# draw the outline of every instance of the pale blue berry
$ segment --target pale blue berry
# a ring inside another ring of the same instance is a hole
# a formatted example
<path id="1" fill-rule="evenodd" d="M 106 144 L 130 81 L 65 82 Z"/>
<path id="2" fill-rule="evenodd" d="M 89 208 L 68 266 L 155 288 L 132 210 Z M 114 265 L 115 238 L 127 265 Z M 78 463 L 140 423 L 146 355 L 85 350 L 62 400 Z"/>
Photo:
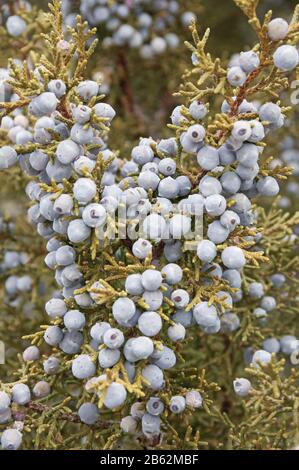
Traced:
<path id="1" fill-rule="evenodd" d="M 241 68 L 247 73 L 251 73 L 252 72 L 258 68 L 260 64 L 260 60 L 258 54 L 255 52 L 251 50 L 252 51 L 242 52 L 241 53 L 239 57 L 239 60 Z"/>
<path id="2" fill-rule="evenodd" d="M 289 29 L 289 25 L 284 19 L 280 18 L 274 18 L 276 19 L 271 20 L 268 25 L 268 34 L 269 38 L 273 41 L 279 41 L 284 39 L 288 34 Z"/>
<path id="3" fill-rule="evenodd" d="M 179 414 L 183 412 L 185 409 L 186 405 L 186 401 L 184 397 L 179 395 L 172 397 L 169 404 L 170 411 L 175 414 Z"/>
<path id="4" fill-rule="evenodd" d="M 118 408 L 123 405 L 126 399 L 127 395 L 127 393 L 125 388 L 122 384 L 115 382 L 113 382 L 107 387 L 104 400 L 104 405 L 109 409 L 113 409 Z"/>
<path id="5" fill-rule="evenodd" d="M 237 395 L 241 397 L 244 397 L 248 395 L 252 387 L 251 383 L 248 379 L 242 378 L 238 378 L 234 380 L 233 384 L 234 390 Z"/>
<path id="6" fill-rule="evenodd" d="M 246 80 L 246 75 L 244 71 L 238 66 L 233 66 L 228 70 L 227 77 L 228 82 L 234 87 L 239 87 L 243 86 Z"/>
<path id="7" fill-rule="evenodd" d="M 91 403 L 83 403 L 80 407 L 78 411 L 78 414 L 82 422 L 89 425 L 93 425 L 97 420 L 99 416 L 99 412 L 97 407 L 95 404 Z"/>
<path id="8" fill-rule="evenodd" d="M 219 165 L 219 154 L 217 149 L 210 146 L 205 146 L 197 152 L 197 159 L 198 163 L 202 169 L 210 171 L 211 170 L 212 170 Z"/>
<path id="9" fill-rule="evenodd" d="M 150 337 L 155 336 L 161 331 L 162 327 L 162 322 L 161 317 L 158 313 L 150 311 L 144 313 L 139 317 L 138 322 L 138 327 L 141 332 L 145 335 Z"/>
<path id="10" fill-rule="evenodd" d="M 226 247 L 223 251 L 221 257 L 223 264 L 229 269 L 241 269 L 245 266 L 246 260 L 242 249 L 238 247 L 234 246 L 229 246 L 231 247 Z"/>
<path id="11" fill-rule="evenodd" d="M 273 56 L 274 63 L 277 68 L 283 71 L 290 71 L 297 67 L 297 66 L 299 62 L 299 55 L 297 50 L 296 47 L 289 45 L 283 45 L 278 48 L 275 52 Z"/>
<path id="12" fill-rule="evenodd" d="M 169 327 L 167 331 L 167 334 L 170 340 L 176 342 L 182 341 L 185 339 L 186 331 L 185 327 L 180 323 L 175 323 L 175 324 Z"/>
<path id="13" fill-rule="evenodd" d="M 197 255 L 200 260 L 205 263 L 209 263 L 213 261 L 216 256 L 217 252 L 217 250 L 216 246 L 212 241 L 208 240 L 203 240 L 198 244 L 197 251 Z"/>
<path id="14" fill-rule="evenodd" d="M 96 370 L 95 364 L 93 362 L 90 356 L 85 354 L 82 354 L 73 360 L 72 365 L 72 372 L 74 376 L 75 377 L 81 380 L 84 379 L 88 378 L 94 375 Z"/>
<path id="15" fill-rule="evenodd" d="M 252 360 L 252 364 L 255 368 L 259 368 L 261 363 L 262 366 L 263 365 L 267 365 L 271 360 L 271 355 L 269 352 L 262 350 L 257 350 L 253 355 Z"/>
<path id="16" fill-rule="evenodd" d="M 25 30 L 27 26 L 25 20 L 21 17 L 17 15 L 11 15 L 13 16 L 9 16 L 6 22 L 6 27 L 8 32 L 11 36 L 16 37 L 21 36 Z"/>

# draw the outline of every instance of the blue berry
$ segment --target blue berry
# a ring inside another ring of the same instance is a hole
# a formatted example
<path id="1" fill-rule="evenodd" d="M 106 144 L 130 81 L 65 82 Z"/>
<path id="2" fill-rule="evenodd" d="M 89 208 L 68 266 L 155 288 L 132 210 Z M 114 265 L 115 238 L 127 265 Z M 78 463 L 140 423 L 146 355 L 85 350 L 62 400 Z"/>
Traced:
<path id="1" fill-rule="evenodd" d="M 212 326 L 218 322 L 218 314 L 216 309 L 213 305 L 209 306 L 208 302 L 203 302 L 201 303 L 196 305 L 193 309 L 193 315 L 195 320 L 198 325 L 204 328 Z"/>
<path id="2" fill-rule="evenodd" d="M 239 176 L 234 172 L 230 171 L 227 171 L 221 176 L 220 181 L 223 188 L 226 192 L 230 194 L 234 194 L 238 192 L 240 188 L 241 184 L 241 180 Z"/>
<path id="3" fill-rule="evenodd" d="M 208 110 L 204 103 L 203 103 L 199 101 L 194 101 L 190 104 L 189 109 L 189 111 L 194 120 L 201 120 L 207 115 L 208 111 Z"/>
<path id="4" fill-rule="evenodd" d="M 249 296 L 255 299 L 259 299 L 263 297 L 264 295 L 264 287 L 262 283 L 256 282 L 252 282 L 249 286 Z"/>
<path id="5" fill-rule="evenodd" d="M 296 47 L 289 45 L 283 45 L 278 48 L 275 52 L 273 56 L 274 63 L 276 67 L 283 71 L 290 71 L 297 67 L 297 66 L 299 62 L 299 55 L 297 50 Z"/>
<path id="6" fill-rule="evenodd" d="M 243 268 L 246 262 L 245 257 L 241 248 L 233 246 L 224 249 L 221 256 L 222 261 L 225 266 L 229 269 L 239 269 Z"/>
<path id="7" fill-rule="evenodd" d="M 80 350 L 83 343 L 83 337 L 81 333 L 77 331 L 73 331 L 71 332 L 66 332 L 64 335 L 62 340 L 59 345 L 60 349 L 66 354 L 73 355 L 73 354 L 77 354 Z"/>
<path id="8" fill-rule="evenodd" d="M 207 175 L 207 176 L 203 177 L 200 182 L 199 185 L 199 189 L 201 192 L 203 196 L 207 197 L 214 194 L 219 194 L 222 192 L 222 188 L 221 184 L 217 178 L 213 177 Z"/>
<path id="9" fill-rule="evenodd" d="M 168 139 L 163 139 L 158 143 L 157 148 L 158 150 L 167 156 L 172 157 L 176 156 L 178 151 L 177 143 L 175 138 L 170 138 Z M 159 166 L 164 160 L 166 159 L 162 159 L 159 163 Z M 159 172 L 163 173 L 162 171 Z"/>
<path id="10" fill-rule="evenodd" d="M 66 92 L 66 87 L 65 83 L 62 80 L 58 79 L 54 79 L 56 80 L 51 80 L 48 85 L 48 90 L 56 95 L 57 98 L 61 98 Z"/>
<path id="11" fill-rule="evenodd" d="M 1 414 L 7 411 L 9 407 L 11 402 L 11 398 L 10 397 L 6 392 L 2 391 L 0 391 L 0 414 Z"/>
<path id="12" fill-rule="evenodd" d="M 80 83 L 77 87 L 77 92 L 81 98 L 85 101 L 89 101 L 92 97 L 97 96 L 97 95 L 99 91 L 99 87 L 97 83 L 93 81 L 89 80 L 85 80 L 87 81 L 80 82 Z"/>
<path id="13" fill-rule="evenodd" d="M 144 164 L 152 161 L 154 157 L 154 153 L 151 147 L 147 145 L 140 145 L 135 147 L 134 147 L 131 154 L 132 158 L 136 163 L 140 165 L 144 165 Z"/>
<path id="14" fill-rule="evenodd" d="M 248 395 L 251 389 L 252 388 L 251 383 L 248 379 L 242 378 L 237 378 L 239 379 L 235 379 L 233 383 L 235 393 L 241 397 L 244 397 Z"/>
<path id="15" fill-rule="evenodd" d="M 116 382 L 112 382 L 107 388 L 105 393 L 104 404 L 108 409 L 114 409 L 118 408 L 123 405 L 126 399 L 127 395 L 127 393 L 125 387 L 121 384 Z"/>
<path id="16" fill-rule="evenodd" d="M 192 312 L 190 311 L 187 312 L 186 310 L 182 309 L 176 311 L 172 318 L 173 321 L 177 322 L 185 328 L 186 328 L 190 327 L 193 323 L 193 321 Z"/>
<path id="17" fill-rule="evenodd" d="M 251 127 L 249 121 L 241 120 L 238 121 L 234 123 L 232 130 L 232 137 L 237 140 L 243 142 L 249 139 L 251 135 Z"/>
<path id="18" fill-rule="evenodd" d="M 245 52 L 241 52 L 239 59 L 240 65 L 242 69 L 243 69 L 245 73 L 250 73 L 258 68 L 260 64 L 260 60 L 258 55 L 256 52 L 252 51 L 249 51 Z"/>
<path id="19" fill-rule="evenodd" d="M 176 362 L 176 356 L 173 350 L 169 348 L 165 345 L 160 353 L 159 351 L 159 355 L 158 359 L 155 359 L 155 365 L 156 365 L 161 369 L 169 369 L 175 366 Z"/>
<path id="20" fill-rule="evenodd" d="M 113 304 L 112 308 L 112 312 L 114 317 L 117 322 L 125 322 L 131 319 L 134 315 L 136 311 L 136 307 L 134 303 L 131 299 L 124 297 L 125 298 L 120 298 L 116 300 Z"/>
<path id="21" fill-rule="evenodd" d="M 153 416 L 152 414 L 146 413 L 142 418 L 142 430 L 145 435 L 149 437 L 151 437 L 159 435 L 160 433 L 161 420 L 160 420 L 159 416 Z"/>
<path id="22" fill-rule="evenodd" d="M 67 245 L 62 245 L 64 246 L 59 247 L 56 252 L 55 255 L 57 264 L 61 266 L 66 266 L 70 265 L 74 263 L 76 259 L 76 254 L 75 250 L 71 247 Z"/>
<path id="23" fill-rule="evenodd" d="M 275 338 L 267 338 L 267 339 L 263 341 L 263 349 L 271 354 L 273 353 L 277 354 L 280 350 L 280 341 Z"/>
<path id="24" fill-rule="evenodd" d="M 148 358 L 152 353 L 154 348 L 153 343 L 151 339 L 145 336 L 141 336 L 133 339 L 132 338 L 131 345 L 131 351 L 136 361 Z"/>
<path id="25" fill-rule="evenodd" d="M 181 239 L 187 236 L 191 229 L 191 218 L 187 216 L 180 214 L 175 214 L 170 220 L 169 227 L 169 231 L 171 236 L 175 239 Z"/>
<path id="26" fill-rule="evenodd" d="M 78 144 L 72 140 L 70 138 L 59 143 L 56 150 L 56 155 L 58 160 L 63 164 L 68 164 L 72 162 L 78 157 L 80 156 L 80 148 Z"/>
<path id="27" fill-rule="evenodd" d="M 78 123 L 77 123 L 75 124 L 74 124 L 71 130 L 71 137 L 74 142 L 81 145 L 88 144 L 92 141 L 93 141 L 94 133 L 94 129 L 90 126 L 86 125 L 82 125 Z"/>
<path id="28" fill-rule="evenodd" d="M 280 189 L 276 179 L 270 176 L 266 176 L 265 178 L 261 178 L 258 182 L 257 185 L 257 189 L 259 193 L 263 196 L 272 197 L 276 196 L 279 193 Z"/>
<path id="29" fill-rule="evenodd" d="M 211 170 L 212 170 L 219 165 L 219 155 L 218 150 L 210 146 L 204 146 L 197 154 L 197 159 L 198 163 L 202 169 L 210 171 Z"/>
<path id="30" fill-rule="evenodd" d="M 147 412 L 151 414 L 153 416 L 158 416 L 163 413 L 164 409 L 164 405 L 160 398 L 154 397 L 150 397 L 146 404 L 146 408 Z"/>
<path id="31" fill-rule="evenodd" d="M 187 291 L 182 289 L 176 289 L 171 295 L 171 299 L 176 307 L 179 308 L 184 308 L 189 304 L 190 298 L 190 297 Z"/>
<path id="32" fill-rule="evenodd" d="M 176 170 L 176 162 L 171 158 L 165 158 L 160 161 L 158 166 L 159 172 L 166 176 L 171 176 L 175 174 Z"/>
<path id="33" fill-rule="evenodd" d="M 85 355 L 80 355 L 75 359 L 73 360 L 72 365 L 72 372 L 74 376 L 75 377 L 82 380 L 92 376 L 95 374 L 96 368 L 94 363 L 89 355 L 83 354 Z"/>
<path id="34" fill-rule="evenodd" d="M 140 295 L 144 292 L 144 288 L 141 281 L 141 274 L 133 274 L 131 275 L 130 275 L 126 278 L 125 287 L 126 292 L 132 295 Z"/>
<path id="35" fill-rule="evenodd" d="M 1 438 L 1 446 L 3 450 L 16 450 L 21 446 L 22 442 L 22 434 L 18 430 L 11 428 L 13 429 L 7 429 L 3 431 Z"/>
<path id="36" fill-rule="evenodd" d="M 289 335 L 285 335 L 287 336 L 283 336 L 280 340 L 280 347 L 282 352 L 287 355 L 291 355 L 295 350 L 296 352 L 299 348 L 299 342 L 295 336 Z"/>
<path id="37" fill-rule="evenodd" d="M 55 357 L 55 356 L 51 356 L 43 362 L 43 365 L 45 373 L 49 375 L 54 375 L 58 372 L 60 363 L 58 358 Z"/>
<path id="38" fill-rule="evenodd" d="M 150 337 L 155 336 L 161 331 L 162 327 L 162 321 L 160 316 L 158 313 L 149 311 L 144 313 L 139 317 L 138 322 L 138 327 L 141 332 L 145 335 Z"/>
<path id="39" fill-rule="evenodd" d="M 200 393 L 196 390 L 191 390 L 186 393 L 186 398 L 185 396 L 187 406 L 193 409 L 200 408 L 201 408 L 203 403 L 203 399 Z"/>
<path id="40" fill-rule="evenodd" d="M 166 222 L 164 218 L 158 214 L 151 214 L 145 218 L 143 222 L 143 230 L 147 237 L 153 240 L 162 239 L 166 234 L 167 227 Z M 149 250 L 149 246 L 147 243 L 146 249 Z"/>
<path id="41" fill-rule="evenodd" d="M 43 398 L 48 396 L 51 392 L 51 388 L 48 382 L 42 380 L 42 381 L 37 382 L 33 388 L 33 393 L 36 398 Z"/>
<path id="42" fill-rule="evenodd" d="M 103 342 L 108 348 L 113 349 L 119 349 L 122 345 L 124 342 L 124 336 L 122 332 L 119 329 L 115 328 L 110 328 L 104 333 L 103 338 Z"/>
<path id="43" fill-rule="evenodd" d="M 226 208 L 226 200 L 222 195 L 216 194 L 215 195 L 211 195 L 206 198 L 205 201 L 205 209 L 209 216 L 215 217 L 219 216 L 223 214 Z"/>
<path id="44" fill-rule="evenodd" d="M 8 169 L 9 168 L 16 164 L 18 160 L 18 156 L 16 151 L 11 147 L 7 146 L 3 146 L 0 150 L 0 170 Z"/>
<path id="45" fill-rule="evenodd" d="M 238 66 L 233 66 L 228 70 L 227 77 L 228 82 L 234 87 L 239 87 L 243 86 L 246 80 L 246 75 L 244 71 Z"/>
<path id="46" fill-rule="evenodd" d="M 121 428 L 123 432 L 134 435 L 136 433 L 137 427 L 137 421 L 131 416 L 127 416 L 123 418 L 122 417 L 120 424 L 120 428 Z"/>
<path id="47" fill-rule="evenodd" d="M 268 34 L 269 38 L 273 41 L 278 41 L 282 40 L 288 35 L 289 27 L 288 23 L 283 19 L 281 18 L 277 18 L 272 20 L 271 20 L 268 25 Z"/>
<path id="48" fill-rule="evenodd" d="M 222 314 L 221 321 L 221 332 L 224 333 L 229 334 L 235 331 L 239 328 L 240 328 L 240 321 L 239 317 L 236 314 L 229 312 Z"/>
<path id="49" fill-rule="evenodd" d="M 52 346 L 56 346 L 62 341 L 63 337 L 63 333 L 61 329 L 57 326 L 53 325 L 47 328 L 44 334 L 44 339 L 46 343 Z"/>
<path id="50" fill-rule="evenodd" d="M 200 260 L 206 263 L 212 262 L 216 256 L 217 252 L 217 250 L 216 246 L 212 241 L 208 240 L 203 240 L 198 244 L 197 251 L 197 255 Z"/>
<path id="51" fill-rule="evenodd" d="M 179 187 L 178 183 L 175 179 L 170 176 L 165 178 L 159 182 L 158 191 L 159 196 L 165 198 L 169 199 L 173 199 L 177 197 L 179 193 Z"/>
<path id="52" fill-rule="evenodd" d="M 276 123 L 280 120 L 281 116 L 281 110 L 279 106 L 274 103 L 270 102 L 261 106 L 259 110 L 259 116 L 261 121 L 267 121 L 272 124 Z"/>
<path id="53" fill-rule="evenodd" d="M 182 270 L 180 266 L 174 263 L 169 263 L 163 267 L 161 272 L 163 276 L 164 275 L 165 275 L 165 279 L 168 284 L 173 285 L 178 283 L 182 280 L 183 274 Z"/>
<path id="54" fill-rule="evenodd" d="M 23 359 L 25 362 L 32 361 L 37 361 L 40 357 L 40 353 L 39 349 L 35 346 L 30 346 L 24 350 L 23 355 Z"/>
<path id="55" fill-rule="evenodd" d="M 217 245 L 222 243 L 228 238 L 229 234 L 229 230 L 226 228 L 217 220 L 208 225 L 208 237 L 210 241 Z"/>
<path id="56" fill-rule="evenodd" d="M 90 236 L 91 232 L 91 229 L 84 223 L 82 219 L 75 219 L 70 222 L 68 226 L 67 233 L 69 240 L 74 243 L 81 243 L 86 240 Z"/>
<path id="57" fill-rule="evenodd" d="M 50 115 L 55 111 L 58 104 L 58 101 L 54 93 L 49 92 L 45 92 L 40 95 L 32 99 L 31 104 L 30 102 L 29 109 L 30 113 L 37 117 L 45 116 Z"/>
<path id="58" fill-rule="evenodd" d="M 112 367 L 116 364 L 117 364 L 120 358 L 120 351 L 117 349 L 111 349 L 107 348 L 101 350 L 98 357 L 100 368 L 101 366 L 104 370 L 105 369 Z"/>
<path id="59" fill-rule="evenodd" d="M 172 397 L 169 404 L 170 411 L 175 414 L 179 414 L 183 412 L 185 409 L 186 405 L 186 401 L 184 397 L 179 395 Z"/>
<path id="60" fill-rule="evenodd" d="M 67 310 L 67 307 L 64 301 L 65 300 L 53 298 L 46 303 L 46 311 L 48 315 L 52 318 L 58 317 L 62 317 L 66 314 Z"/>
<path id="61" fill-rule="evenodd" d="M 69 310 L 65 315 L 63 321 L 64 319 L 64 324 L 66 328 L 70 331 L 75 330 L 82 330 L 85 325 L 86 321 L 85 316 L 84 314 L 77 310 Z"/>
<path id="62" fill-rule="evenodd" d="M 80 407 L 78 411 L 78 414 L 82 422 L 89 425 L 93 425 L 97 420 L 99 416 L 99 412 L 97 407 L 95 404 L 91 403 L 83 403 Z"/>
<path id="63" fill-rule="evenodd" d="M 17 15 L 13 15 L 8 18 L 6 23 L 6 27 L 8 32 L 11 36 L 16 37 L 21 36 L 25 30 L 27 26 L 25 20 L 21 17 Z"/>
<path id="64" fill-rule="evenodd" d="M 169 327 L 167 331 L 167 334 L 170 340 L 176 342 L 182 341 L 185 339 L 186 331 L 185 327 L 181 324 L 179 323 L 175 323 L 175 324 Z"/>
<path id="65" fill-rule="evenodd" d="M 17 383 L 19 384 L 14 385 L 12 389 L 12 401 L 18 404 L 19 405 L 23 405 L 27 404 L 30 400 L 31 399 L 31 395 L 29 387 L 25 384 L 21 383 Z"/>
<path id="66" fill-rule="evenodd" d="M 91 337 L 99 343 L 102 343 L 103 341 L 103 336 L 107 330 L 111 328 L 111 326 L 106 322 L 100 322 L 95 324 L 94 324 L 91 329 L 90 332 Z"/>
<path id="67" fill-rule="evenodd" d="M 116 114 L 113 108 L 107 103 L 97 103 L 93 108 L 93 109 L 95 113 L 98 117 L 106 118 L 108 122 L 111 122 L 115 116 Z"/>
<path id="68" fill-rule="evenodd" d="M 162 370 L 157 366 L 153 364 L 145 366 L 142 370 L 142 375 L 144 379 L 148 382 L 148 386 L 153 390 L 158 390 L 163 388 L 164 386 L 164 379 Z"/>
<path id="69" fill-rule="evenodd" d="M 240 224 L 240 218 L 236 212 L 230 210 L 226 210 L 221 216 L 220 220 L 221 224 L 231 232 L 232 231 L 236 228 L 236 226 Z"/>
<path id="70" fill-rule="evenodd" d="M 252 363 L 255 368 L 259 368 L 260 366 L 260 364 L 265 365 L 267 365 L 271 360 L 271 355 L 269 352 L 262 350 L 257 350 L 253 355 L 252 359 Z"/>
<path id="71" fill-rule="evenodd" d="M 270 312 L 276 308 L 276 301 L 274 297 L 270 296 L 267 296 L 263 297 L 261 302 L 261 306 L 266 312 Z"/>
<path id="72" fill-rule="evenodd" d="M 102 205 L 97 203 L 92 203 L 94 204 L 88 204 L 84 209 L 82 213 L 82 218 L 85 224 L 89 227 L 93 228 L 102 226 L 106 222 L 107 214 L 105 209 Z"/>

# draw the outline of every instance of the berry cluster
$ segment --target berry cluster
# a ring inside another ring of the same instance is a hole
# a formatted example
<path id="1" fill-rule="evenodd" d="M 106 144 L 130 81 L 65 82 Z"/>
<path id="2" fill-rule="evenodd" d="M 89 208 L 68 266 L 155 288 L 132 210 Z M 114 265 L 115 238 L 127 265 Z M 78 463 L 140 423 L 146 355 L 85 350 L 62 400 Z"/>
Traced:
<path id="1" fill-rule="evenodd" d="M 105 47 L 117 46 L 118 47 L 129 47 L 139 51 L 140 55 L 143 59 L 150 59 L 158 55 L 164 54 L 168 49 L 173 50 L 179 45 L 179 36 L 174 32 L 180 24 L 186 28 L 195 17 L 193 13 L 189 11 L 183 11 L 176 0 L 146 0 L 130 1 L 118 0 L 112 3 L 107 0 L 81 0 L 80 9 L 82 16 L 93 26 L 105 27 L 104 39 L 103 43 Z M 76 15 L 72 13 L 72 6 L 70 0 L 65 0 L 63 4 L 65 15 L 65 20 L 67 24 L 74 25 Z"/>
<path id="2" fill-rule="evenodd" d="M 249 75 L 256 72 L 260 65 L 260 58 L 258 52 L 251 50 L 250 51 L 242 52 L 240 55 L 236 54 L 231 61 L 231 66 L 228 71 L 227 78 L 229 82 L 232 86 L 243 86 L 248 78 Z M 275 66 L 281 71 L 288 72 L 296 68 L 299 62 L 299 55 L 296 47 L 288 44 L 284 44 L 275 49 L 273 56 L 273 61 Z M 276 42 L 283 40 L 288 36 L 289 30 L 289 25 L 283 18 L 277 18 L 270 21 L 268 25 L 268 38 L 274 42 Z M 268 107 L 263 118 L 275 126 L 279 125 L 279 120 L 275 113 L 274 109 Z M 280 126 L 284 123 L 280 121 Z M 252 112 L 250 111 L 242 111 L 245 112 Z"/>
<path id="3" fill-rule="evenodd" d="M 7 429 L 2 433 L 1 440 L 1 445 L 2 449 L 9 450 L 17 450 L 21 446 L 22 440 L 22 435 L 23 423 L 15 421 L 13 424 L 13 427 Z M 11 397 L 7 392 L 0 391 L 0 423 L 4 424 L 11 421 L 12 417 L 11 408 Z M 14 397 L 20 399 L 20 395 L 25 395 L 24 390 L 16 386 L 15 390 Z M 26 384 L 23 387 L 27 389 Z"/>
<path id="4" fill-rule="evenodd" d="M 151 439 L 156 438 L 161 435 L 161 418 L 159 417 L 164 411 L 165 407 L 163 401 L 157 397 L 150 397 L 148 401 L 144 404 L 141 402 L 135 402 L 131 407 L 129 415 L 122 418 L 120 425 L 123 432 L 136 436 L 141 432 L 146 438 Z M 192 410 L 202 407 L 203 400 L 200 394 L 197 390 L 189 390 L 185 396 L 181 395 L 172 396 L 168 405 L 169 411 L 174 414 L 182 414 L 187 406 Z"/>

